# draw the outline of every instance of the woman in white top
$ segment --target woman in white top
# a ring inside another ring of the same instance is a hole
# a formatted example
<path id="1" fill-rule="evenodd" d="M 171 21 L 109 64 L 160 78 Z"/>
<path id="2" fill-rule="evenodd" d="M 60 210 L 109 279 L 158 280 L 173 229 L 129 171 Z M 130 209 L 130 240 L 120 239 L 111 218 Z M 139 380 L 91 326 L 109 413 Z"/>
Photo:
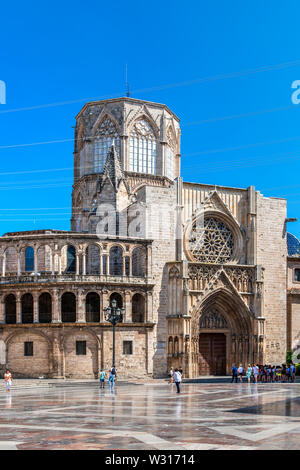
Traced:
<path id="1" fill-rule="evenodd" d="M 174 381 L 176 385 L 177 389 L 177 393 L 180 393 L 180 384 L 182 380 L 182 376 L 178 369 L 176 367 L 173 377 L 174 377 Z"/>
<path id="2" fill-rule="evenodd" d="M 244 381 L 243 380 L 243 367 L 241 363 L 238 369 L 238 375 L 240 379 L 240 382 Z"/>

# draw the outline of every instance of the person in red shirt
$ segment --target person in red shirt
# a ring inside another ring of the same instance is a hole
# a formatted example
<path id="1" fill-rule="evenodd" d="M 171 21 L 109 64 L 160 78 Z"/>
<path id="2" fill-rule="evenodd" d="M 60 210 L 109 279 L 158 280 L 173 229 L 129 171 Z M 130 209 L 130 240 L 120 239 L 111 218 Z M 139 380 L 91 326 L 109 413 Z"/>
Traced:
<path id="1" fill-rule="evenodd" d="M 8 369 L 7 369 L 4 375 L 4 379 L 6 384 L 6 391 L 9 392 L 10 392 L 12 380 L 12 375 Z"/>

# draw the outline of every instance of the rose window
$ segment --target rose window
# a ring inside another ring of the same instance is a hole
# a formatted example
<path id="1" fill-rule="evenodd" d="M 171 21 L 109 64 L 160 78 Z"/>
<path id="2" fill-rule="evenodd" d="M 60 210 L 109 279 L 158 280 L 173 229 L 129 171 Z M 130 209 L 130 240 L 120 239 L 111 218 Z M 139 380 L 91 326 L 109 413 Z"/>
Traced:
<path id="1" fill-rule="evenodd" d="M 227 262 L 232 258 L 234 246 L 232 233 L 228 227 L 221 221 L 213 217 L 206 217 L 203 219 L 198 219 L 193 223 L 188 243 L 188 247 L 191 254 L 195 261 L 207 263 L 220 263 L 222 264 Z"/>

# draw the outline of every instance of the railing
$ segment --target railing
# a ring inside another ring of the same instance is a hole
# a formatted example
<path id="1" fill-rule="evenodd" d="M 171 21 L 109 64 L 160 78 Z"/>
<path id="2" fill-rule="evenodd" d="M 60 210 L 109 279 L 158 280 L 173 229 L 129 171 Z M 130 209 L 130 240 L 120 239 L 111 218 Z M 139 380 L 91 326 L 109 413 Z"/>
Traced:
<path id="1" fill-rule="evenodd" d="M 16 274 L 6 274 L 5 277 L 0 277 L 0 285 L 13 284 L 40 283 L 63 283 L 68 282 L 91 283 L 111 283 L 118 284 L 116 283 L 129 284 L 137 284 L 141 285 L 149 283 L 149 279 L 147 277 L 127 276 L 99 275 L 79 275 L 70 273 L 56 274 L 55 275 L 48 273 L 38 273 L 40 274 L 27 275 L 29 274 L 17 276 Z"/>

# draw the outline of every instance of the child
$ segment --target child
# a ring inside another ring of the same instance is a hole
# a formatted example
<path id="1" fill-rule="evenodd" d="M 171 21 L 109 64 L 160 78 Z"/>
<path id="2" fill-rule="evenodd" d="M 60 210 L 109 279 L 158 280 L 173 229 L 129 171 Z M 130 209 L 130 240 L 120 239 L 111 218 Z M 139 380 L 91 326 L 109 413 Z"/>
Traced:
<path id="1" fill-rule="evenodd" d="M 103 389 L 104 389 L 105 384 L 106 372 L 101 369 L 100 374 L 100 388 Z"/>
<path id="2" fill-rule="evenodd" d="M 6 391 L 9 392 L 10 392 L 12 380 L 12 376 L 9 370 L 7 369 L 4 375 L 4 379 L 6 384 Z"/>

